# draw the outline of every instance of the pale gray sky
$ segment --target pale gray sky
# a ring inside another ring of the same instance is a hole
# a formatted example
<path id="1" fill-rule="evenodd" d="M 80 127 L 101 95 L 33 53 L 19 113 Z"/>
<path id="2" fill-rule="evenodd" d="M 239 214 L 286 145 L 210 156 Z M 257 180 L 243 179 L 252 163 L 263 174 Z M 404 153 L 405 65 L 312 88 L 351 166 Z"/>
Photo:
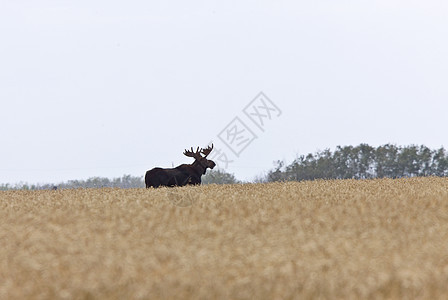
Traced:
<path id="1" fill-rule="evenodd" d="M 396 1 L 120 1 L 0 0 L 0 183 L 30 182 L 34 183 L 57 182 L 94 176 L 117 177 L 124 174 L 143 175 L 146 170 L 156 166 L 166 167 L 192 161 L 181 153 L 188 146 L 205 146 L 210 140 L 233 161 L 226 169 L 241 179 L 249 179 L 271 168 L 274 160 L 285 159 L 290 163 L 297 155 L 342 145 L 395 143 L 400 145 L 423 144 L 435 148 L 448 145 L 447 125 L 448 99 L 448 3 L 444 1 Z M 237 158 L 217 136 L 236 116 L 258 136 Z M 265 121 L 263 133 L 242 111 L 261 90 L 282 112 Z"/>

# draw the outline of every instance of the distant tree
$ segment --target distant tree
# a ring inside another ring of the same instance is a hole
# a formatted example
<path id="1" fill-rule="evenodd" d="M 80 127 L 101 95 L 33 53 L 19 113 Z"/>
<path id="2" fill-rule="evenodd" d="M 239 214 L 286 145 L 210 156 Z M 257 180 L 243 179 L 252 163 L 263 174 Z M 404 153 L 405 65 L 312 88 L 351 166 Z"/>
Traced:
<path id="1" fill-rule="evenodd" d="M 11 188 L 10 184 L 0 184 L 0 190 L 3 191 L 10 190 Z"/>
<path id="2" fill-rule="evenodd" d="M 437 176 L 448 176 L 448 156 L 446 151 L 443 147 L 439 149 L 435 151 L 434 151 L 432 159 L 431 168 L 431 173 Z"/>
<path id="3" fill-rule="evenodd" d="M 414 145 L 410 145 L 412 146 L 402 148 L 398 155 L 398 165 L 396 171 L 396 177 L 410 177 L 415 176 L 419 173 L 418 154 L 418 148 Z"/>
<path id="4" fill-rule="evenodd" d="M 343 179 L 352 178 L 356 175 L 354 174 L 353 161 L 353 146 L 343 146 L 345 147 L 338 146 L 333 156 L 333 162 L 335 169 L 335 173 L 332 177 L 338 179 Z"/>
<path id="5" fill-rule="evenodd" d="M 417 158 L 418 163 L 418 167 L 419 171 L 418 176 L 427 176 L 434 175 L 432 168 L 433 157 L 435 153 L 435 151 L 428 148 L 428 147 L 421 145 L 418 151 L 418 160 Z"/>
<path id="6" fill-rule="evenodd" d="M 387 145 L 380 146 L 376 149 L 375 153 L 376 177 L 382 178 L 383 177 L 388 177 L 392 178 L 397 176 L 396 171 L 398 168 L 398 154 L 401 149 L 394 145 L 386 144 Z"/>
<path id="7" fill-rule="evenodd" d="M 286 179 L 287 174 L 285 174 L 282 170 L 284 163 L 283 161 L 277 160 L 278 161 L 274 162 L 275 167 L 274 170 L 269 172 L 267 176 L 267 181 L 281 181 Z"/>
<path id="8" fill-rule="evenodd" d="M 375 148 L 370 146 L 366 144 L 361 144 L 353 149 L 355 157 L 356 164 L 355 177 L 363 179 L 372 178 L 376 176 L 374 164 L 375 160 Z"/>
<path id="9" fill-rule="evenodd" d="M 320 178 L 333 178 L 334 176 L 335 170 L 335 166 L 332 161 L 332 154 L 330 150 L 331 149 L 325 149 L 324 151 L 318 152 L 315 156 L 315 161 L 316 170 L 313 175 L 313 179 Z"/>
<path id="10" fill-rule="evenodd" d="M 206 174 L 202 177 L 202 184 L 231 184 L 240 183 L 233 174 L 227 172 L 221 169 L 215 169 L 211 170 L 208 170 Z"/>

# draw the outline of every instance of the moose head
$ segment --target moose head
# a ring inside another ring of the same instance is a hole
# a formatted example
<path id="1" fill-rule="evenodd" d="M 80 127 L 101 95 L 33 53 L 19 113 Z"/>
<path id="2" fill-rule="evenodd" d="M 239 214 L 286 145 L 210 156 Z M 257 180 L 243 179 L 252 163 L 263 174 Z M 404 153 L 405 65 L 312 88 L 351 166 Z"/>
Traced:
<path id="1" fill-rule="evenodd" d="M 196 151 L 193 151 L 193 147 L 191 147 L 191 150 L 185 150 L 183 154 L 188 157 L 192 157 L 196 160 L 195 161 L 191 166 L 199 170 L 204 174 L 206 173 L 207 168 L 213 169 L 216 165 L 212 160 L 208 160 L 207 157 L 213 149 L 213 144 L 210 146 L 205 149 L 201 149 L 198 147 Z M 204 156 L 200 155 L 203 154 Z"/>
<path id="2" fill-rule="evenodd" d="M 194 158 L 196 160 L 191 164 L 183 164 L 173 168 L 154 168 L 146 172 L 145 178 L 146 188 L 152 187 L 167 186 L 171 187 L 175 186 L 194 185 L 201 184 L 201 176 L 205 174 L 208 168 L 212 169 L 217 165 L 211 160 L 207 159 L 207 157 L 213 149 L 213 144 L 204 149 L 198 147 L 195 152 L 191 146 L 191 150 L 185 150 L 183 154 L 186 156 Z"/>

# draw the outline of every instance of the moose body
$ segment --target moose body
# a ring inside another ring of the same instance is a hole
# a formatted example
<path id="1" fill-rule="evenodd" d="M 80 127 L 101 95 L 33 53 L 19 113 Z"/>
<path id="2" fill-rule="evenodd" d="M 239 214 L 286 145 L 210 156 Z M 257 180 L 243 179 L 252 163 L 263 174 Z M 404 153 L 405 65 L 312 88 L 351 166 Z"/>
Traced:
<path id="1" fill-rule="evenodd" d="M 198 176 L 189 173 L 187 168 L 183 168 L 181 166 L 174 168 L 161 168 L 157 167 L 150 170 L 146 172 L 145 181 L 147 188 L 152 187 L 167 186 L 171 187 L 178 186 L 183 186 L 189 184 L 200 184 L 201 182 L 200 175 Z"/>
<path id="2" fill-rule="evenodd" d="M 194 185 L 201 184 L 201 176 L 206 173 L 207 168 L 213 169 L 216 165 L 213 161 L 206 158 L 213 148 L 213 145 L 205 149 L 197 149 L 195 153 L 191 147 L 191 151 L 184 150 L 184 155 L 195 158 L 194 164 L 183 164 L 173 168 L 162 168 L 156 167 L 146 172 L 145 179 L 146 188 L 154 187 L 155 188 L 162 186 L 172 187 L 177 186 Z M 206 155 L 202 157 L 201 153 Z"/>

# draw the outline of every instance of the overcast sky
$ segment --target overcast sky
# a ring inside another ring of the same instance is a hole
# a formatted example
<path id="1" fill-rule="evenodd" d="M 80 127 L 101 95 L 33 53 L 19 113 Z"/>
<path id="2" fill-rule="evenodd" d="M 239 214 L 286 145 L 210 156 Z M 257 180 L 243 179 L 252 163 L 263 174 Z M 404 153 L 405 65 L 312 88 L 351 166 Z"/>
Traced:
<path id="1" fill-rule="evenodd" d="M 146 170 L 156 166 L 167 167 L 192 161 L 181 153 L 185 148 L 207 145 L 211 140 L 220 152 L 219 165 L 245 181 L 271 169 L 275 160 L 291 161 L 298 155 L 343 145 L 395 143 L 399 145 L 422 144 L 435 148 L 448 145 L 447 123 L 448 101 L 448 5 L 446 1 L 395 1 L 120 1 L 0 0 L 0 183 L 28 182 L 33 183 L 59 182 L 96 176 L 118 177 L 124 174 L 143 176 Z M 223 154 L 230 161 L 226 167 Z"/>

